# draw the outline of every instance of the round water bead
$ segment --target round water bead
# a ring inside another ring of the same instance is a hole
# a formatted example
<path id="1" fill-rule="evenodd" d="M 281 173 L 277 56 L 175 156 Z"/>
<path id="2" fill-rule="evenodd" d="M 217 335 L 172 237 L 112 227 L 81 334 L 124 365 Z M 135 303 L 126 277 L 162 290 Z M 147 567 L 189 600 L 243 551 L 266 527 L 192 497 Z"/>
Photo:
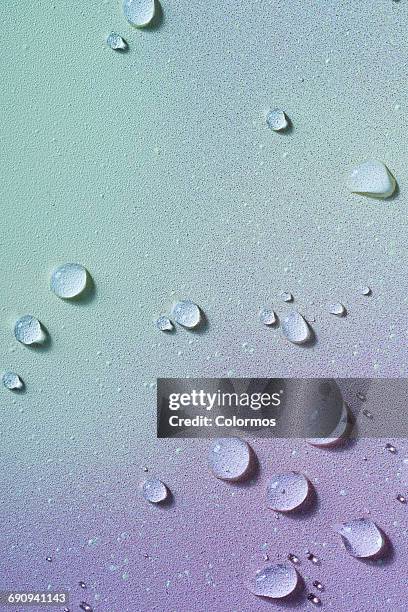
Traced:
<path id="1" fill-rule="evenodd" d="M 25 315 L 16 321 L 14 328 L 14 334 L 16 339 L 21 343 L 27 345 L 38 344 L 44 342 L 45 338 L 45 334 L 40 322 L 34 317 L 30 315 Z"/>
<path id="2" fill-rule="evenodd" d="M 166 316 L 161 316 L 157 319 L 156 324 L 157 328 L 162 331 L 171 331 L 175 328 L 174 327 L 170 319 Z"/>
<path id="3" fill-rule="evenodd" d="M 175 321 L 184 327 L 191 329 L 197 327 L 201 320 L 201 313 L 199 307 L 195 303 L 190 300 L 184 300 L 174 304 L 172 310 L 172 314 Z"/>
<path id="4" fill-rule="evenodd" d="M 261 323 L 268 326 L 273 325 L 276 323 L 276 315 L 274 311 L 270 308 L 266 307 L 260 311 L 259 315 L 259 319 Z"/>
<path id="5" fill-rule="evenodd" d="M 163 482 L 158 479 L 153 478 L 145 481 L 142 488 L 143 493 L 143 497 L 148 501 L 152 503 L 159 503 L 164 501 L 168 498 L 169 491 L 167 487 Z"/>
<path id="6" fill-rule="evenodd" d="M 386 166 L 381 162 L 374 160 L 368 160 L 354 168 L 349 178 L 349 187 L 352 192 L 372 197 L 385 199 L 391 196 L 394 192 L 396 187 L 396 183 L 395 179 Z"/>
<path id="7" fill-rule="evenodd" d="M 54 270 L 51 276 L 51 289 L 58 297 L 66 299 L 74 298 L 82 293 L 86 287 L 88 276 L 87 270 L 80 264 L 74 263 L 66 263 Z"/>
<path id="8" fill-rule="evenodd" d="M 115 32 L 111 32 L 107 38 L 107 43 L 110 48 L 114 50 L 125 51 L 128 47 L 127 42 L 119 35 Z"/>
<path id="9" fill-rule="evenodd" d="M 308 342 L 312 336 L 311 328 L 310 327 L 302 315 L 295 311 L 293 311 L 282 321 L 282 330 L 285 337 L 291 342 L 297 344 L 303 344 Z"/>
<path id="10" fill-rule="evenodd" d="M 3 374 L 2 380 L 4 387 L 5 387 L 10 390 L 20 390 L 23 388 L 24 384 L 22 380 L 19 376 L 19 375 L 11 371 L 8 371 Z"/>
<path id="11" fill-rule="evenodd" d="M 281 297 L 283 301 L 288 303 L 293 301 L 293 294 L 292 294 L 289 292 L 282 292 L 281 295 Z"/>
<path id="12" fill-rule="evenodd" d="M 289 123 L 286 115 L 284 111 L 279 109 L 274 109 L 269 111 L 266 117 L 266 122 L 269 128 L 270 128 L 274 131 L 283 131 L 288 127 Z"/>
<path id="13" fill-rule="evenodd" d="M 125 17 L 132 26 L 139 27 L 144 27 L 151 23 L 155 14 L 156 6 L 156 0 L 123 0 L 123 9 Z"/>
<path id="14" fill-rule="evenodd" d="M 248 443 L 241 439 L 236 437 L 220 438 L 213 441 L 210 447 L 209 454 L 209 462 L 211 470 L 217 478 L 229 481 L 236 481 L 244 479 L 250 473 L 252 455 L 252 451 Z"/>
<path id="15" fill-rule="evenodd" d="M 306 499 L 309 493 L 309 482 L 304 475 L 296 472 L 288 472 L 280 474 L 274 475 L 267 485 L 267 503 L 268 507 L 274 510 L 285 512 L 291 511 L 299 507 Z"/>
<path id="16" fill-rule="evenodd" d="M 372 292 L 371 288 L 368 286 L 366 286 L 362 288 L 362 295 L 365 296 L 370 296 Z"/>
<path id="17" fill-rule="evenodd" d="M 258 596 L 276 599 L 277 598 L 283 598 L 291 594 L 297 587 L 299 576 L 292 564 L 286 564 L 281 563 L 273 565 L 269 565 L 256 572 L 254 577 L 247 581 L 247 586 L 251 593 Z"/>
<path id="18" fill-rule="evenodd" d="M 351 555 L 360 558 L 368 558 L 378 555 L 384 546 L 385 542 L 384 537 L 382 533 L 372 520 L 365 518 L 359 518 L 342 524 L 337 527 L 337 531 L 341 536 L 346 549 Z"/>
<path id="19" fill-rule="evenodd" d="M 341 317 L 345 316 L 346 312 L 346 309 L 343 304 L 339 303 L 335 303 L 330 305 L 329 310 L 330 314 L 332 314 L 336 316 Z"/>

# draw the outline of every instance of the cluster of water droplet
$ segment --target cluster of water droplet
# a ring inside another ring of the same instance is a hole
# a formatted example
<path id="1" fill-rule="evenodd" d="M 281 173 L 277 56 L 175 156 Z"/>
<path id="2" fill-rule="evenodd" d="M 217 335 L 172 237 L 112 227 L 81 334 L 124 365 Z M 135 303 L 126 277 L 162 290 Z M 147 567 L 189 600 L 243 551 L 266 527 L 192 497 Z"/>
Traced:
<path id="1" fill-rule="evenodd" d="M 199 327 L 202 322 L 202 311 L 192 300 L 182 300 L 172 305 L 171 315 L 174 321 L 186 329 L 193 329 Z M 174 325 L 170 318 L 166 315 L 161 315 L 156 321 L 156 325 L 159 330 L 167 332 L 174 330 Z"/>

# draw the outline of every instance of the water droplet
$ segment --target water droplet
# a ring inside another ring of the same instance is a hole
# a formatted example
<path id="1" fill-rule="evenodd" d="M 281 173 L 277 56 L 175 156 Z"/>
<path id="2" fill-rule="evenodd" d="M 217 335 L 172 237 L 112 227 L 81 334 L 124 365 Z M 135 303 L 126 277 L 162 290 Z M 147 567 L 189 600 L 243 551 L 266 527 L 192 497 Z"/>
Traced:
<path id="1" fill-rule="evenodd" d="M 127 43 L 121 36 L 114 32 L 111 32 L 107 38 L 107 44 L 111 49 L 116 50 L 123 51 L 127 49 L 128 48 L 128 44 Z"/>
<path id="2" fill-rule="evenodd" d="M 66 263 L 54 270 L 51 276 L 51 290 L 59 297 L 65 299 L 73 298 L 81 294 L 84 290 L 87 284 L 88 276 L 87 270 L 80 264 L 74 263 Z"/>
<path id="3" fill-rule="evenodd" d="M 123 7 L 124 14 L 129 23 L 137 27 L 145 27 L 151 22 L 155 14 L 155 8 L 156 0 L 124 0 Z"/>
<path id="4" fill-rule="evenodd" d="M 386 443 L 385 447 L 385 450 L 387 450 L 391 453 L 395 454 L 397 451 L 396 447 L 390 443 Z"/>
<path id="5" fill-rule="evenodd" d="M 267 307 L 265 307 L 260 311 L 259 316 L 260 322 L 265 325 L 274 325 L 276 322 L 276 316 L 275 312 L 271 309 Z"/>
<path id="6" fill-rule="evenodd" d="M 366 418 L 373 419 L 373 415 L 368 409 L 364 408 L 362 411 L 362 413 Z"/>
<path id="7" fill-rule="evenodd" d="M 236 481 L 244 479 L 250 473 L 252 454 L 250 446 L 242 439 L 234 437 L 228 438 L 220 438 L 213 441 L 210 447 L 209 454 L 209 462 L 211 470 L 217 478 L 229 481 Z"/>
<path id="8" fill-rule="evenodd" d="M 175 328 L 174 327 L 170 319 L 166 316 L 161 316 L 157 319 L 156 324 L 157 328 L 162 331 L 171 331 Z"/>
<path id="9" fill-rule="evenodd" d="M 329 310 L 330 314 L 332 314 L 336 316 L 341 317 L 345 316 L 346 312 L 346 309 L 343 304 L 339 303 L 335 303 L 330 305 Z"/>
<path id="10" fill-rule="evenodd" d="M 269 128 L 270 128 L 274 131 L 282 131 L 286 129 L 289 124 L 288 119 L 284 111 L 279 109 L 274 109 L 269 111 L 266 117 L 266 122 Z"/>
<path id="11" fill-rule="evenodd" d="M 283 598 L 291 594 L 295 589 L 298 583 L 298 573 L 291 564 L 277 564 L 275 565 L 270 565 L 256 572 L 255 576 L 248 581 L 247 586 L 251 593 L 258 596 L 272 598 Z"/>
<path id="12" fill-rule="evenodd" d="M 294 299 L 292 294 L 288 292 L 282 292 L 281 295 L 281 297 L 284 302 L 288 302 L 288 303 L 293 301 L 293 299 Z"/>
<path id="13" fill-rule="evenodd" d="M 325 438 L 310 438 L 306 441 L 310 444 L 317 447 L 323 447 L 332 446 L 339 442 L 344 438 L 345 438 L 349 428 L 349 413 L 347 404 L 343 401 L 342 412 L 339 421 L 335 428 L 329 437 Z"/>
<path id="14" fill-rule="evenodd" d="M 190 300 L 184 300 L 174 304 L 172 310 L 172 314 L 176 322 L 184 327 L 189 328 L 194 328 L 200 324 L 201 318 L 201 313 L 199 307 L 195 303 Z"/>
<path id="15" fill-rule="evenodd" d="M 16 373 L 9 371 L 4 373 L 2 378 L 3 384 L 7 389 L 14 390 L 21 390 L 24 386 L 24 384 L 22 380 Z"/>
<path id="16" fill-rule="evenodd" d="M 366 396 L 365 394 L 361 392 L 357 392 L 356 395 L 356 396 L 359 400 L 364 402 L 365 400 L 366 402 Z"/>
<path id="17" fill-rule="evenodd" d="M 148 501 L 152 503 L 160 503 L 164 501 L 168 498 L 169 492 L 168 488 L 163 482 L 158 479 L 149 479 L 144 482 L 142 489 L 143 493 L 143 497 Z"/>
<path id="18" fill-rule="evenodd" d="M 320 565 L 320 561 L 318 557 L 310 551 L 308 551 L 310 550 L 306 551 L 306 558 L 311 562 L 316 565 Z"/>
<path id="19" fill-rule="evenodd" d="M 300 559 L 294 554 L 293 553 L 289 553 L 288 556 L 288 560 L 295 564 L 299 564 L 300 563 Z"/>
<path id="20" fill-rule="evenodd" d="M 324 589 L 324 587 L 320 581 L 316 580 L 313 582 L 313 586 L 320 591 L 323 591 Z"/>
<path id="21" fill-rule="evenodd" d="M 375 556 L 381 551 L 385 543 L 383 535 L 374 522 L 366 518 L 359 518 L 342 524 L 337 527 L 337 531 L 341 536 L 346 549 L 351 555 L 361 558 L 367 558 Z"/>
<path id="22" fill-rule="evenodd" d="M 52 558 L 51 556 L 47 556 L 46 559 L 46 561 L 51 563 L 53 559 Z"/>
<path id="23" fill-rule="evenodd" d="M 372 292 L 371 288 L 368 286 L 366 286 L 362 288 L 362 295 L 365 296 L 370 296 Z"/>
<path id="24" fill-rule="evenodd" d="M 288 472 L 280 474 L 274 475 L 267 485 L 267 504 L 270 509 L 284 512 L 293 510 L 301 505 L 306 499 L 309 493 L 309 482 L 304 475 L 296 472 Z"/>
<path id="25" fill-rule="evenodd" d="M 307 597 L 308 600 L 312 603 L 317 606 L 319 606 L 321 605 L 321 601 L 319 597 L 312 593 L 309 593 Z"/>
<path id="26" fill-rule="evenodd" d="M 16 321 L 14 328 L 14 335 L 19 342 L 26 345 L 38 344 L 44 342 L 45 338 L 45 334 L 40 322 L 34 317 L 30 315 L 25 315 Z"/>
<path id="27" fill-rule="evenodd" d="M 79 585 L 82 589 L 86 589 L 87 587 L 86 583 L 83 581 L 79 581 Z"/>
<path id="28" fill-rule="evenodd" d="M 396 497 L 397 500 L 401 503 L 405 504 L 406 502 L 406 497 L 404 495 L 400 494 L 399 493 Z"/>
<path id="29" fill-rule="evenodd" d="M 291 342 L 297 344 L 303 344 L 309 341 L 312 336 L 311 328 L 303 317 L 297 311 L 293 311 L 282 321 L 282 330 L 285 337 Z"/>
<path id="30" fill-rule="evenodd" d="M 389 198 L 394 192 L 396 187 L 396 183 L 395 179 L 383 163 L 373 160 L 367 160 L 352 170 L 349 180 L 349 187 L 352 192 L 376 198 Z"/>
<path id="31" fill-rule="evenodd" d="M 93 612 L 93 610 L 91 606 L 87 603 L 83 601 L 82 601 L 79 607 L 81 607 L 79 608 L 85 612 Z"/>

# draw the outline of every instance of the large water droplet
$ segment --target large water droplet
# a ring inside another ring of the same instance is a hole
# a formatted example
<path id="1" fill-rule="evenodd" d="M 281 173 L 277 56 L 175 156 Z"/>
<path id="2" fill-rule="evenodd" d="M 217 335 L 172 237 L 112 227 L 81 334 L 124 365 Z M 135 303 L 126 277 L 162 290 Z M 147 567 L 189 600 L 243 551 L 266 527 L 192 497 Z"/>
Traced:
<path id="1" fill-rule="evenodd" d="M 385 198 L 389 197 L 394 193 L 396 185 L 395 179 L 383 163 L 375 160 L 367 160 L 352 170 L 349 180 L 349 187 L 352 192 L 376 198 Z"/>
<path id="2" fill-rule="evenodd" d="M 251 466 L 252 452 L 250 446 L 242 439 L 234 437 L 228 438 L 220 438 L 213 441 L 210 448 L 209 455 L 209 464 L 214 474 L 217 478 L 229 481 L 236 481 L 244 479 L 250 472 Z"/>
<path id="3" fill-rule="evenodd" d="M 247 588 L 255 595 L 270 598 L 283 598 L 289 595 L 295 590 L 298 583 L 298 573 L 291 564 L 281 564 L 269 565 L 256 572 L 254 577 L 247 581 Z"/>
<path id="4" fill-rule="evenodd" d="M 156 324 L 157 328 L 162 331 L 171 331 L 175 328 L 174 327 L 170 319 L 166 316 L 161 316 L 157 319 Z"/>
<path id="5" fill-rule="evenodd" d="M 268 507 L 274 510 L 285 512 L 293 510 L 299 507 L 306 499 L 309 493 L 309 482 L 305 476 L 296 472 L 288 472 L 280 474 L 274 475 L 267 485 L 267 503 Z"/>
<path id="6" fill-rule="evenodd" d="M 3 374 L 2 380 L 3 384 L 7 389 L 12 390 L 20 390 L 23 388 L 24 384 L 21 378 L 15 373 L 11 371 L 8 371 Z"/>
<path id="7" fill-rule="evenodd" d="M 259 318 L 261 323 L 268 326 L 273 325 L 276 323 L 276 315 L 274 311 L 270 308 L 266 307 L 261 310 L 259 314 Z"/>
<path id="8" fill-rule="evenodd" d="M 201 313 L 199 307 L 195 303 L 190 300 L 184 300 L 177 303 L 173 305 L 172 312 L 173 317 L 175 321 L 184 327 L 189 328 L 193 328 L 199 325 L 201 318 Z"/>
<path id="9" fill-rule="evenodd" d="M 121 51 L 125 51 L 128 47 L 127 42 L 118 34 L 114 32 L 111 32 L 107 38 L 107 41 L 106 41 L 108 45 L 111 49 Z"/>
<path id="10" fill-rule="evenodd" d="M 51 276 L 51 289 L 59 298 L 69 299 L 80 295 L 84 290 L 86 286 L 88 277 L 86 269 L 81 264 L 73 263 L 66 263 L 54 270 Z"/>
<path id="11" fill-rule="evenodd" d="M 123 0 L 123 8 L 124 14 L 129 23 L 137 27 L 145 27 L 151 22 L 155 14 L 156 4 L 156 0 Z"/>
<path id="12" fill-rule="evenodd" d="M 342 524 L 337 527 L 337 531 L 341 536 L 346 549 L 351 555 L 361 558 L 368 558 L 378 555 L 384 546 L 385 542 L 383 535 L 374 522 L 366 518 L 359 518 Z"/>
<path id="13" fill-rule="evenodd" d="M 167 487 L 163 482 L 158 479 L 153 478 L 145 481 L 142 488 L 143 493 L 143 497 L 148 501 L 152 503 L 159 503 L 164 501 L 168 498 L 169 491 Z"/>
<path id="14" fill-rule="evenodd" d="M 317 447 L 326 447 L 335 445 L 345 438 L 349 428 L 350 421 L 349 416 L 349 412 L 347 404 L 343 402 L 341 415 L 338 423 L 329 437 L 314 438 L 310 438 L 306 441 L 310 444 Z"/>
<path id="15" fill-rule="evenodd" d="M 279 109 L 274 109 L 269 111 L 266 118 L 266 122 L 269 128 L 275 131 L 283 131 L 288 127 L 289 123 L 286 115 L 284 111 Z"/>
<path id="16" fill-rule="evenodd" d="M 25 315 L 16 321 L 14 328 L 14 335 L 19 342 L 26 345 L 38 344 L 44 342 L 45 338 L 45 334 L 38 319 L 30 315 Z"/>
<path id="17" fill-rule="evenodd" d="M 305 319 L 297 311 L 293 311 L 282 321 L 282 330 L 285 337 L 291 342 L 297 344 L 302 344 L 306 343 L 311 339 L 312 335 L 311 329 Z"/>
<path id="18" fill-rule="evenodd" d="M 343 304 L 339 303 L 335 303 L 330 305 L 329 310 L 330 314 L 332 314 L 339 317 L 342 317 L 346 315 L 346 309 Z"/>

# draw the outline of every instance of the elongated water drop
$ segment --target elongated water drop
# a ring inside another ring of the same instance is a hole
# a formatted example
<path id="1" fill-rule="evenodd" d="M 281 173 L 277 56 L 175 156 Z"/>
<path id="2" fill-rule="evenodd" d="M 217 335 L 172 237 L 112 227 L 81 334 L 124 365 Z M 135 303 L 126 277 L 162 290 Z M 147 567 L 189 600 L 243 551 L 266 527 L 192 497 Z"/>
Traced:
<path id="1" fill-rule="evenodd" d="M 284 111 L 280 109 L 274 109 L 269 111 L 266 117 L 266 122 L 269 128 L 270 128 L 274 131 L 282 131 L 286 129 L 289 124 L 288 119 Z"/>
<path id="2" fill-rule="evenodd" d="M 166 485 L 158 479 L 154 478 L 144 481 L 142 489 L 144 498 L 148 501 L 152 503 L 160 503 L 166 500 L 168 496 L 169 491 Z"/>
<path id="3" fill-rule="evenodd" d="M 275 565 L 269 565 L 257 571 L 254 576 L 247 581 L 247 586 L 251 593 L 258 596 L 276 599 L 286 597 L 292 593 L 297 587 L 299 577 L 297 572 L 294 568 L 292 564 L 286 564 L 280 563 Z"/>
<path id="4" fill-rule="evenodd" d="M 45 334 L 40 322 L 34 317 L 30 315 L 25 315 L 16 321 L 14 328 L 14 335 L 19 342 L 26 345 L 39 344 L 45 341 Z"/>
<path id="5" fill-rule="evenodd" d="M 282 321 L 282 330 L 285 337 L 291 342 L 297 344 L 303 344 L 308 342 L 312 336 L 311 328 L 303 317 L 297 311 L 293 311 Z"/>
<path id="6" fill-rule="evenodd" d="M 319 590 L 319 591 L 323 591 L 324 590 L 324 586 L 323 585 L 320 581 L 316 580 L 314 581 L 313 582 L 313 586 Z"/>
<path id="7" fill-rule="evenodd" d="M 124 0 L 123 7 L 124 14 L 129 23 L 136 27 L 144 27 L 151 23 L 155 14 L 156 4 L 156 0 Z"/>
<path id="8" fill-rule="evenodd" d="M 372 197 L 385 199 L 391 196 L 394 192 L 396 187 L 396 183 L 395 179 L 386 166 L 381 162 L 373 160 L 368 160 L 354 168 L 349 178 L 349 187 L 352 192 Z"/>
<path id="9" fill-rule="evenodd" d="M 366 518 L 358 518 L 342 524 L 337 527 L 337 531 L 341 536 L 346 549 L 351 555 L 360 558 L 369 558 L 378 555 L 383 548 L 385 543 L 384 537 L 382 533 L 378 528 L 374 522 Z"/>
<path id="10" fill-rule="evenodd" d="M 157 319 L 156 324 L 157 328 L 162 331 L 173 331 L 174 327 L 170 319 L 166 316 L 161 316 Z"/>
<path id="11" fill-rule="evenodd" d="M 268 326 L 273 325 L 276 323 L 276 315 L 274 311 L 270 308 L 266 307 L 261 310 L 259 314 L 259 318 L 261 323 Z"/>
<path id="12" fill-rule="evenodd" d="M 332 314 L 339 317 L 342 317 L 346 315 L 346 309 L 343 304 L 339 303 L 335 303 L 330 305 L 329 310 L 330 314 Z"/>
<path id="13" fill-rule="evenodd" d="M 251 469 L 252 451 L 249 445 L 242 439 L 234 437 L 228 438 L 220 438 L 213 441 L 210 447 L 209 454 L 209 464 L 212 471 L 217 478 L 229 481 L 235 481 L 242 480 L 249 475 Z"/>
<path id="14" fill-rule="evenodd" d="M 285 512 L 293 510 L 299 507 L 306 499 L 309 493 L 309 482 L 305 476 L 296 472 L 287 472 L 280 474 L 274 475 L 269 482 L 267 488 L 267 503 L 268 507 L 274 510 Z"/>
<path id="15" fill-rule="evenodd" d="M 59 297 L 65 299 L 73 298 L 81 294 L 86 287 L 88 278 L 87 270 L 80 264 L 74 263 L 66 263 L 54 270 L 51 276 L 51 290 Z"/>
<path id="16" fill-rule="evenodd" d="M 123 51 L 127 50 L 128 46 L 127 42 L 118 34 L 114 32 L 111 32 L 107 38 L 107 43 L 110 48 L 114 50 Z"/>
<path id="17" fill-rule="evenodd" d="M 199 307 L 195 303 L 190 300 L 183 300 L 173 305 L 172 312 L 173 317 L 175 321 L 184 327 L 189 328 L 194 328 L 198 326 L 201 320 L 201 313 Z"/>
<path id="18" fill-rule="evenodd" d="M 321 605 L 321 601 L 319 597 L 312 593 L 309 593 L 307 597 L 308 600 L 312 603 L 317 606 L 319 606 Z"/>
<path id="19" fill-rule="evenodd" d="M 300 559 L 293 553 L 289 553 L 288 556 L 288 560 L 295 564 L 299 564 L 300 563 Z"/>
<path id="20" fill-rule="evenodd" d="M 384 448 L 391 453 L 395 454 L 397 451 L 396 447 L 392 444 L 387 442 Z"/>
<path id="21" fill-rule="evenodd" d="M 24 384 L 22 380 L 19 376 L 19 375 L 11 371 L 8 371 L 3 374 L 2 380 L 4 387 L 5 387 L 10 390 L 21 390 L 24 386 Z"/>

